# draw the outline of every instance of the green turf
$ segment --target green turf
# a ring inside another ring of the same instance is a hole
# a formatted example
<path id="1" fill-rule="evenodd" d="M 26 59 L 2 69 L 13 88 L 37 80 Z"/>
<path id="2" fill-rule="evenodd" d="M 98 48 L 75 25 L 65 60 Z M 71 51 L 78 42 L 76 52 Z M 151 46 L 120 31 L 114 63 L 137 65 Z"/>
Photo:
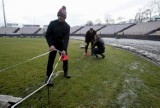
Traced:
<path id="1" fill-rule="evenodd" d="M 56 108 L 82 108 L 91 107 L 95 108 L 108 107 L 115 107 L 113 108 L 121 107 L 134 108 L 132 107 L 141 108 L 155 108 L 160 107 L 160 67 L 128 51 L 120 49 L 110 46 L 106 46 L 105 59 L 94 59 L 94 57 L 90 55 L 87 57 L 84 56 L 84 49 L 80 49 L 80 44 L 83 41 L 74 40 L 70 40 L 68 49 L 69 57 L 69 74 L 71 75 L 71 79 L 65 79 L 62 73 L 54 79 L 54 86 L 49 88 L 49 100 L 48 97 L 48 87 L 44 87 L 43 89 L 36 93 L 17 107 L 22 108 L 26 108 L 30 107 L 35 108 L 49 108 L 47 107 Z M 35 90 L 43 84 L 44 84 L 48 55 L 45 56 L 4 71 L 0 73 L 0 94 L 13 95 L 13 96 L 24 97 Z M 48 52 L 48 46 L 44 38 L 0 38 L 0 70 L 12 65 L 19 63 L 43 53 Z M 55 71 L 62 71 L 62 63 L 61 61 Z M 55 62 L 57 62 L 59 55 L 58 55 Z"/>

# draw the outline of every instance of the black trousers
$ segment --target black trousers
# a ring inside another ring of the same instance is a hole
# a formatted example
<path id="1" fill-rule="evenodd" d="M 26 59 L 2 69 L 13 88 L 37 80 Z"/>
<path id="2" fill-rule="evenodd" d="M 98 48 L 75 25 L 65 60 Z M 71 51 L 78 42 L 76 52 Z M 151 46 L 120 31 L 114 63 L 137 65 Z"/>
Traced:
<path id="1" fill-rule="evenodd" d="M 91 43 L 91 55 L 92 53 L 92 47 L 94 44 L 94 42 L 92 41 L 88 41 L 90 42 L 86 42 L 85 50 L 85 54 L 86 53 L 88 49 L 89 43 Z"/>
<path id="2" fill-rule="evenodd" d="M 95 53 L 95 55 L 104 53 L 105 50 L 103 49 L 93 48 L 92 51 L 94 55 Z"/>
<path id="3" fill-rule="evenodd" d="M 46 75 L 49 77 L 52 72 L 54 63 L 56 57 L 57 51 L 53 51 L 49 53 L 48 62 L 47 66 L 47 70 Z M 68 60 L 64 61 L 63 62 L 63 68 L 64 74 L 67 74 L 68 70 Z M 67 52 L 66 53 L 67 55 Z"/>

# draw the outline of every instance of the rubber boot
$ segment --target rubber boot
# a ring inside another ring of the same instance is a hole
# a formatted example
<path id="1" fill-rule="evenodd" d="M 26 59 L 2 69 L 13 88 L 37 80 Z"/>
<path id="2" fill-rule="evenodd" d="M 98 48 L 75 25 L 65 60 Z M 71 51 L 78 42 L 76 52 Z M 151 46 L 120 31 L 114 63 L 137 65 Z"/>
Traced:
<path id="1" fill-rule="evenodd" d="M 88 57 L 88 50 L 86 53 L 86 57 Z"/>
<path id="2" fill-rule="evenodd" d="M 103 54 L 101 54 L 102 58 L 105 58 L 105 55 Z"/>
<path id="3" fill-rule="evenodd" d="M 96 55 L 95 53 L 95 59 L 99 58 L 98 57 L 97 53 Z"/>
<path id="4" fill-rule="evenodd" d="M 53 86 L 53 79 L 52 77 L 47 85 L 48 86 Z M 46 75 L 46 77 L 45 82 L 46 84 L 49 79 L 48 75 L 47 77 Z"/>
<path id="5" fill-rule="evenodd" d="M 64 77 L 66 78 L 70 78 L 72 76 L 68 75 L 68 72 L 64 72 Z"/>

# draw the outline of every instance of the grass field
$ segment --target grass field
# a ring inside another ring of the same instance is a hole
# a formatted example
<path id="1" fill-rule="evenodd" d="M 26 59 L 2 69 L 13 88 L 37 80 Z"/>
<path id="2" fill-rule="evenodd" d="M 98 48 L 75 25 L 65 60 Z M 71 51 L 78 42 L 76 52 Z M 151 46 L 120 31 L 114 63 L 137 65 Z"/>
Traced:
<path id="1" fill-rule="evenodd" d="M 105 59 L 96 59 L 92 56 L 87 57 L 83 56 L 85 50 L 79 48 L 81 41 L 75 40 L 70 40 L 68 51 L 69 55 L 69 72 L 71 76 L 71 79 L 65 79 L 62 73 L 54 79 L 54 86 L 49 88 L 49 98 L 48 95 L 48 87 L 45 87 L 18 106 L 18 108 L 80 108 L 84 108 L 111 107 L 118 108 L 116 107 L 131 108 L 156 108 L 160 107 L 160 67 L 128 51 L 120 49 L 110 46 L 106 46 Z M 34 60 L 4 71 L 0 72 L 0 94 L 11 95 L 13 96 L 24 97 L 34 91 L 44 83 L 48 55 L 44 56 Z M 48 51 L 48 46 L 44 38 L 0 38 L 0 70 L 24 61 L 31 58 L 44 53 Z M 62 71 L 62 63 L 61 61 L 55 71 Z M 59 55 L 58 54 L 56 61 L 58 60 Z"/>

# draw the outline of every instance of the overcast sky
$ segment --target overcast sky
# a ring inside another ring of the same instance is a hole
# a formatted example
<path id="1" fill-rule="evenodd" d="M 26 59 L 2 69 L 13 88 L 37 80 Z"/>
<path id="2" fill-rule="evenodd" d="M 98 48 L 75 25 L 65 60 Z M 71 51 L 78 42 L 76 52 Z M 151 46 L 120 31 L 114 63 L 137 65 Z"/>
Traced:
<path id="1" fill-rule="evenodd" d="M 7 23 L 29 24 L 48 25 L 51 20 L 57 19 L 57 14 L 58 10 L 63 6 L 61 5 L 65 5 L 67 9 L 67 17 L 66 21 L 72 26 L 82 25 L 86 24 L 87 21 L 91 21 L 95 22 L 98 18 L 99 19 L 104 23 L 105 22 L 105 18 L 106 16 L 110 16 L 114 19 L 118 18 L 120 16 L 125 18 L 126 19 L 134 19 L 136 13 L 139 9 L 144 7 L 148 5 L 152 0 L 4 0 L 5 6 L 6 17 Z M 0 26 L 4 25 L 2 6 L 2 0 L 0 0 Z"/>

